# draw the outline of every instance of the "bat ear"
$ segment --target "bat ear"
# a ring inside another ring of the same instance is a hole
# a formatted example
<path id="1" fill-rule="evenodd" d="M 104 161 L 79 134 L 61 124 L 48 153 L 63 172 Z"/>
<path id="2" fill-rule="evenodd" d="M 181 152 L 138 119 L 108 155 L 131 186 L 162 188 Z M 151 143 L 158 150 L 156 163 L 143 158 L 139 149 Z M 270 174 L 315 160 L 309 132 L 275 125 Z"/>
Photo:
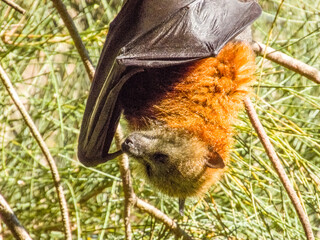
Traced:
<path id="1" fill-rule="evenodd" d="M 206 162 L 207 167 L 217 169 L 221 169 L 225 167 L 225 164 L 222 157 L 221 158 L 220 154 L 212 150 L 209 150 L 210 152 Z"/>

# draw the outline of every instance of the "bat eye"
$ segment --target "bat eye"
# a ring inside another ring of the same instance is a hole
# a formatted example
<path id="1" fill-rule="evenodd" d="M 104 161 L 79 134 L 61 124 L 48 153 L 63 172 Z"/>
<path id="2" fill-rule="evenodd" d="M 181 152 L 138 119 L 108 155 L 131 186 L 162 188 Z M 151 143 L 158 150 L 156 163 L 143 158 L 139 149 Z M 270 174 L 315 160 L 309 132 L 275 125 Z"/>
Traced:
<path id="1" fill-rule="evenodd" d="M 166 163 L 168 161 L 169 157 L 168 155 L 161 153 L 158 152 L 152 155 L 152 159 L 156 162 L 162 163 Z"/>
<path id="2" fill-rule="evenodd" d="M 152 170 L 150 164 L 146 163 L 145 162 L 146 172 L 149 178 L 150 177 L 152 176 Z"/>

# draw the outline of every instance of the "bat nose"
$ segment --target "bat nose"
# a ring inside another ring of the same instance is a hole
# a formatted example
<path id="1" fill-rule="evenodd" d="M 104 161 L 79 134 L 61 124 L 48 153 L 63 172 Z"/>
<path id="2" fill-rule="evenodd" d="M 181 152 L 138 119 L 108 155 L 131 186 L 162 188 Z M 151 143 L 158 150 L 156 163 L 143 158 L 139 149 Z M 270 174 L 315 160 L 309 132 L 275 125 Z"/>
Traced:
<path id="1" fill-rule="evenodd" d="M 129 136 L 124 142 L 125 145 L 132 145 L 133 143 L 133 141 Z"/>
<path id="2" fill-rule="evenodd" d="M 129 137 L 125 139 L 125 140 L 121 145 L 122 152 L 123 151 L 127 153 L 130 152 L 130 148 L 131 150 L 134 146 L 134 142 L 132 138 L 130 138 L 130 135 Z"/>
<path id="3" fill-rule="evenodd" d="M 121 145 L 121 147 L 122 151 L 130 155 L 138 157 L 143 155 L 148 151 L 150 143 L 150 139 L 143 134 L 139 133 L 132 133 L 127 137 Z"/>

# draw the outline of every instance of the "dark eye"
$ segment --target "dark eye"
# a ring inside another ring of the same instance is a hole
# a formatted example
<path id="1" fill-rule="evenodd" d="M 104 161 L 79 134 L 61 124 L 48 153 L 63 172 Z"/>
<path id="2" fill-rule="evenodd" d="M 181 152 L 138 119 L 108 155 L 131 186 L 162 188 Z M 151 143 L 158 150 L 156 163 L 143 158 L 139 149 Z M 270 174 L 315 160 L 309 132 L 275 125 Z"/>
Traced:
<path id="1" fill-rule="evenodd" d="M 150 164 L 146 163 L 145 165 L 146 169 L 146 174 L 147 172 L 148 177 L 151 177 L 152 173 L 152 170 Z"/>
<path id="2" fill-rule="evenodd" d="M 156 153 L 152 155 L 152 159 L 157 162 L 164 163 L 166 163 L 168 161 L 169 157 L 168 155 L 161 153 Z"/>

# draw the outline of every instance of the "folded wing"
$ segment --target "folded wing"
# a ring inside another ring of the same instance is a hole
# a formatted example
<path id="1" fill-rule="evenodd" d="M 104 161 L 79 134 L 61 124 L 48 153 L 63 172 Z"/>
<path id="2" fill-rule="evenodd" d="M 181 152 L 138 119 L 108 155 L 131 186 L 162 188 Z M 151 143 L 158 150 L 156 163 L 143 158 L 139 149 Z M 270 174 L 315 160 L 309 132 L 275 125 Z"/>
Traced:
<path id="1" fill-rule="evenodd" d="M 157 68 L 171 66 L 188 62 L 203 58 L 217 55 L 224 45 L 234 38 L 255 20 L 261 13 L 261 7 L 255 2 L 249 2 L 243 3 L 236 0 L 181 0 L 175 5 L 175 1 L 159 1 L 151 0 L 152 6 L 158 8 L 161 16 L 155 17 L 156 13 L 148 12 L 148 4 L 144 4 L 146 0 L 128 0 L 111 26 L 99 61 L 98 66 L 90 92 L 80 132 L 78 150 L 78 157 L 82 163 L 88 166 L 94 166 L 113 158 L 118 154 L 109 154 L 109 150 L 121 113 L 121 109 L 118 99 L 118 95 L 126 81 L 133 75 L 147 68 Z M 166 17 L 166 4 L 168 8 Z"/>

